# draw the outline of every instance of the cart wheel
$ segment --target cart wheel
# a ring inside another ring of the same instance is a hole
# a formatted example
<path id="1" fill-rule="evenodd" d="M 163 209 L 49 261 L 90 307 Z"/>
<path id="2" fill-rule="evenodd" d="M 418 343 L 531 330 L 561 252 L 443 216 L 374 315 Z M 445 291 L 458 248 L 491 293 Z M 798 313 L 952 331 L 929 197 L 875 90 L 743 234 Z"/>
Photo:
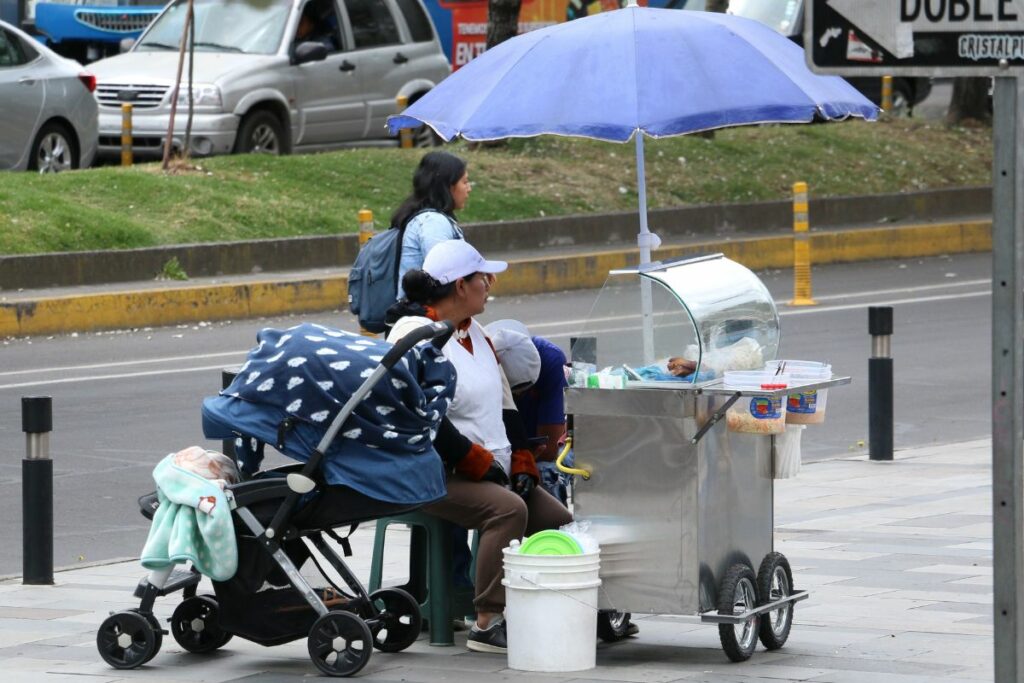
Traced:
<path id="1" fill-rule="evenodd" d="M 145 616 L 135 611 L 124 611 L 112 615 L 103 621 L 97 633 L 97 648 L 102 658 L 111 666 L 118 669 L 133 669 L 152 659 L 158 649 L 157 636 L 159 632 Z"/>
<path id="2" fill-rule="evenodd" d="M 337 677 L 351 676 L 363 668 L 372 654 L 373 635 L 365 622 L 359 617 L 349 612 L 335 611 L 324 615 L 318 618 L 311 629 L 307 644 L 310 658 L 316 667 L 325 675 Z"/>
<path id="3" fill-rule="evenodd" d="M 419 605 L 415 598 L 404 590 L 393 588 L 377 590 L 368 596 L 379 612 L 379 617 L 374 630 L 373 647 L 384 652 L 397 652 L 408 648 L 419 636 L 422 625 L 422 620 Z"/>
<path id="4" fill-rule="evenodd" d="M 151 653 L 146 659 L 143 664 L 153 659 L 160 650 L 162 646 L 162 640 L 164 632 L 160 623 L 156 616 L 151 613 L 144 614 L 137 608 L 132 608 L 127 611 L 139 614 L 145 617 L 152 627 L 155 640 L 154 648 Z"/>
<path id="5" fill-rule="evenodd" d="M 751 568 L 742 564 L 736 564 L 729 568 L 721 584 L 719 592 L 718 609 L 719 614 L 730 615 L 746 612 L 757 604 L 755 583 L 756 579 Z M 719 624 L 720 642 L 725 653 L 732 662 L 740 662 L 749 659 L 757 644 L 760 619 L 757 614 L 740 624 Z"/>
<path id="6" fill-rule="evenodd" d="M 765 556 L 759 568 L 757 583 L 759 600 L 759 606 L 792 595 L 793 585 L 791 569 L 788 561 L 782 553 L 772 552 Z M 789 602 L 778 609 L 763 614 L 760 626 L 760 640 L 766 649 L 775 650 L 783 647 L 788 638 L 793 620 L 793 603 Z"/>
<path id="7" fill-rule="evenodd" d="M 597 636 L 605 642 L 616 642 L 638 632 L 638 627 L 631 622 L 631 613 L 608 610 L 600 610 L 597 616 Z"/>
<path id="8" fill-rule="evenodd" d="M 171 633 L 178 644 L 189 652 L 199 654 L 211 652 L 221 647 L 231 639 L 232 634 L 222 630 L 219 624 L 219 609 L 216 600 L 211 596 L 205 595 L 186 599 L 177 606 L 171 617 Z"/>

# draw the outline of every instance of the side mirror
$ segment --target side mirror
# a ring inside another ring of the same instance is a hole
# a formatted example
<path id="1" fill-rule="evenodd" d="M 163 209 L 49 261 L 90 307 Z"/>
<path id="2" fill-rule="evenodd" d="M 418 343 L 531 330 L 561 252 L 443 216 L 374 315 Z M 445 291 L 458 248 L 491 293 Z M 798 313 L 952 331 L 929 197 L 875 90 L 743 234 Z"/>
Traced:
<path id="1" fill-rule="evenodd" d="M 119 43 L 119 49 L 120 53 L 125 53 L 131 50 L 137 40 L 130 38 L 123 38 Z"/>
<path id="2" fill-rule="evenodd" d="M 320 43 L 316 42 L 304 42 L 297 45 L 294 50 L 293 63 L 297 65 L 317 61 L 323 61 L 328 55 L 327 47 Z"/>

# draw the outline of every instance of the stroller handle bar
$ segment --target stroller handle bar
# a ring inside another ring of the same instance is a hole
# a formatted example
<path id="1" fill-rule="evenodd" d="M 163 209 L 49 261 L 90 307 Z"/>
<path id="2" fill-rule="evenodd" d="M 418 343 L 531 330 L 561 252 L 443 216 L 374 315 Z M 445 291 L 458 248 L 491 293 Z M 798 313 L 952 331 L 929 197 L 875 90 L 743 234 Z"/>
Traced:
<path id="1" fill-rule="evenodd" d="M 373 372 L 353 393 L 331 423 L 315 450 L 313 450 L 298 479 L 312 480 L 319 467 L 324 454 L 349 416 L 376 384 L 413 346 L 427 339 L 431 339 L 434 346 L 440 350 L 455 329 L 449 321 L 440 321 L 420 326 L 404 336 L 387 352 Z M 298 500 L 301 493 L 293 489 L 288 494 L 265 532 L 266 539 L 273 539 Z"/>

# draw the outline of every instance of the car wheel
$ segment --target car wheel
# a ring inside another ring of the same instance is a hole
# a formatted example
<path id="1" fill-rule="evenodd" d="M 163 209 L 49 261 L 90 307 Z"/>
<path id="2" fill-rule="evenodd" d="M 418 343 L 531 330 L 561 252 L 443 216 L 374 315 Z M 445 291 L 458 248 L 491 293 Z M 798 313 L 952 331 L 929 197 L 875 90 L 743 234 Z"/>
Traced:
<path id="1" fill-rule="evenodd" d="M 75 169 L 79 167 L 78 151 L 73 137 L 65 125 L 52 122 L 43 126 L 38 133 L 32 145 L 28 168 L 39 173 L 55 173 Z"/>
<path id="2" fill-rule="evenodd" d="M 424 125 L 412 130 L 413 140 L 413 146 L 419 148 L 426 148 L 440 146 L 443 141 L 429 126 Z"/>
<path id="3" fill-rule="evenodd" d="M 909 88 L 906 84 L 894 83 L 892 94 L 892 107 L 889 113 L 893 116 L 912 116 L 913 99 Z"/>
<path id="4" fill-rule="evenodd" d="M 282 123 L 274 114 L 266 110 L 257 110 L 246 115 L 243 119 L 239 128 L 234 151 L 241 154 L 257 153 L 279 155 L 288 153 Z"/>

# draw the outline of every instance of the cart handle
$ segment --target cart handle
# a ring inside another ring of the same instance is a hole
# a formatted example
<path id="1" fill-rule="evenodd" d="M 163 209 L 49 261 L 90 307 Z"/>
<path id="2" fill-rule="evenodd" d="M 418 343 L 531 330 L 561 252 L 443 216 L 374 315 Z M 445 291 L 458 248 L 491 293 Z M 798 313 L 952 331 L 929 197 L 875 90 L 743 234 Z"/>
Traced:
<path id="1" fill-rule="evenodd" d="M 564 445 L 555 462 L 557 469 L 562 473 L 581 476 L 585 480 L 589 480 L 591 474 L 590 470 L 568 467 L 564 465 L 564 461 L 571 449 L 572 441 L 572 436 L 566 438 Z"/>

